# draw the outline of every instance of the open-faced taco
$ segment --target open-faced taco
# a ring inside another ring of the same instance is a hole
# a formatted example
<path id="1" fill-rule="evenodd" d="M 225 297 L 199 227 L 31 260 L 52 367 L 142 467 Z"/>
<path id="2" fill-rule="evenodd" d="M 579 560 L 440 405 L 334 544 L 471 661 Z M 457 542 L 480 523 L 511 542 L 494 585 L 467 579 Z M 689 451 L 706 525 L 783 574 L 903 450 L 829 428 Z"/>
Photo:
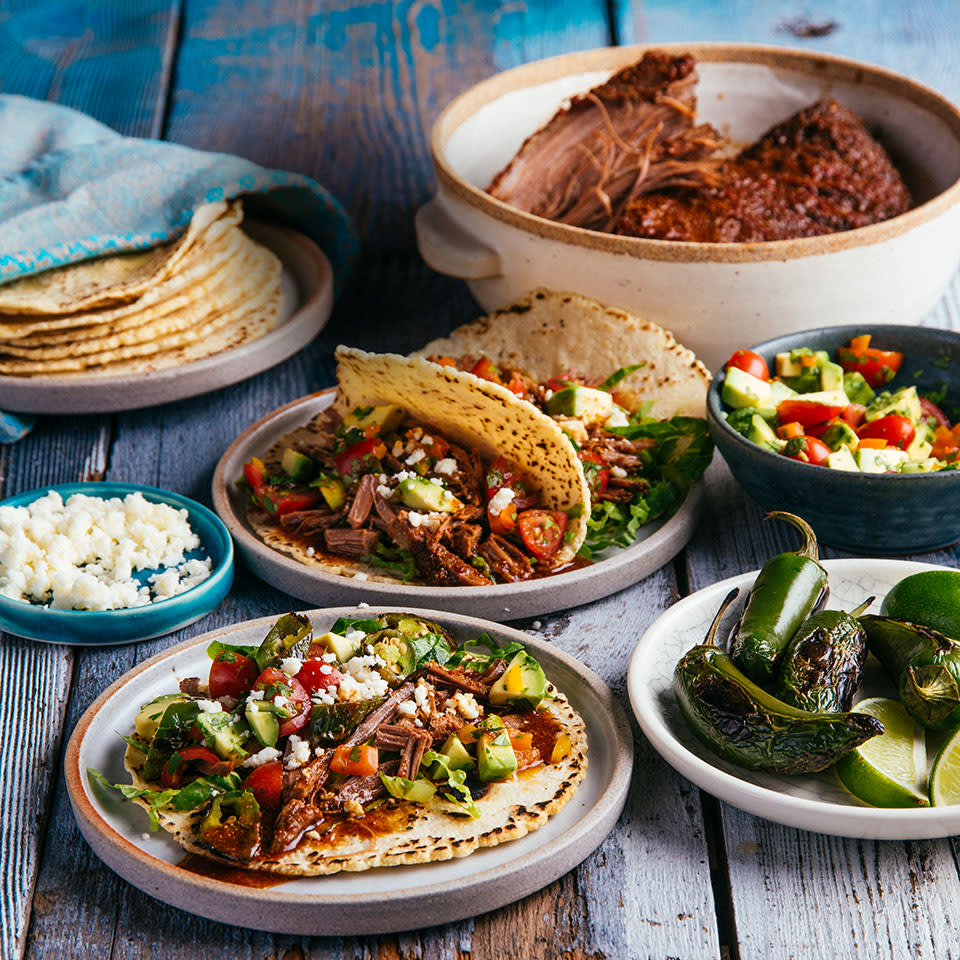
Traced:
<path id="1" fill-rule="evenodd" d="M 288 613 L 278 620 L 259 647 L 228 646 L 216 640 L 207 651 L 213 660 L 208 678 L 182 678 L 179 689 L 143 705 L 126 742 L 125 764 L 133 784 L 112 785 L 93 770 L 92 777 L 119 790 L 149 811 L 152 829 L 162 826 L 188 851 L 251 869 L 294 875 L 315 875 L 449 859 L 522 836 L 540 826 L 573 796 L 586 770 L 587 740 L 583 721 L 519 642 L 500 648 L 487 634 L 459 647 L 440 624 L 398 612 L 361 619 L 339 619 L 328 633 L 314 637 L 308 617 Z"/>
<path id="2" fill-rule="evenodd" d="M 245 482 L 251 494 L 247 521 L 268 545 L 327 571 L 373 579 L 403 579 L 449 586 L 479 586 L 524 580 L 570 565 L 585 538 L 590 496 L 581 462 L 560 426 L 505 387 L 466 372 L 413 358 L 341 348 L 337 349 L 338 389 L 335 405 L 244 466 Z"/>

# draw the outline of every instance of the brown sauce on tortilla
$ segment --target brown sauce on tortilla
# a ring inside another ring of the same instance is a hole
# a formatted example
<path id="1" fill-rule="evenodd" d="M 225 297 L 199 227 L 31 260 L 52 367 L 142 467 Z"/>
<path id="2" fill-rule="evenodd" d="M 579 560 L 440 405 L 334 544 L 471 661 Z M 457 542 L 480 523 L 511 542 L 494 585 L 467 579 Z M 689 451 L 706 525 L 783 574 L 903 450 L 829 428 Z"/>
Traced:
<path id="1" fill-rule="evenodd" d="M 537 750 L 544 761 L 548 762 L 559 737 L 564 731 L 564 724 L 545 710 L 533 710 L 525 713 L 511 715 L 509 719 L 504 718 L 508 726 L 518 729 L 524 733 L 530 733 L 532 737 L 532 746 Z"/>
<path id="2" fill-rule="evenodd" d="M 196 875 L 226 883 L 253 888 L 267 889 L 295 878 L 279 874 L 245 869 L 233 866 L 192 853 L 188 854 L 175 864 L 180 868 Z"/>

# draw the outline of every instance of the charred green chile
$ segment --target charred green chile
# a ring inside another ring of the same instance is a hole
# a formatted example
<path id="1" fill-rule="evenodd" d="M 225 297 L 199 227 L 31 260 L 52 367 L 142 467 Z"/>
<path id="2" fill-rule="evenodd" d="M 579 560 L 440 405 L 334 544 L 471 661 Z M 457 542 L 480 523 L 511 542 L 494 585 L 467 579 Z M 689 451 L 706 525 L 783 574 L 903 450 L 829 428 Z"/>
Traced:
<path id="1" fill-rule="evenodd" d="M 780 518 L 794 525 L 803 535 L 804 541 L 800 551 L 778 554 L 765 564 L 756 579 L 731 643 L 731 655 L 734 662 L 751 680 L 762 685 L 771 685 L 775 677 L 776 667 L 788 644 L 803 622 L 825 602 L 828 592 L 826 572 L 819 562 L 817 544 L 814 532 L 802 518 L 782 511 L 768 513 L 765 519 Z"/>
<path id="2" fill-rule="evenodd" d="M 262 671 L 276 661 L 285 657 L 296 657 L 306 660 L 312 635 L 312 626 L 308 617 L 299 614 L 289 613 L 281 616 L 270 629 L 254 656 L 258 667 Z"/>
<path id="3" fill-rule="evenodd" d="M 909 713 L 922 725 L 931 730 L 948 730 L 960 724 L 960 644 L 931 628 L 883 616 L 865 615 L 859 619 L 866 632 L 868 648 L 880 661 L 889 676 L 897 686 L 899 696 Z"/>
<path id="4" fill-rule="evenodd" d="M 867 651 L 866 632 L 857 618 L 873 601 L 872 597 L 849 613 L 836 610 L 818 611 L 805 621 L 791 640 L 781 662 L 775 691 L 779 699 L 799 709 L 815 712 L 844 712 L 850 709 L 860 683 Z"/>
<path id="5" fill-rule="evenodd" d="M 382 697 L 366 701 L 338 701 L 331 704 L 313 704 L 307 730 L 311 746 L 327 746 L 339 743 L 346 738 L 373 709 L 382 703 Z"/>
<path id="6" fill-rule="evenodd" d="M 678 663 L 674 672 L 674 688 L 682 711 L 693 732 L 714 751 L 730 762 L 751 769 L 787 774 L 803 774 L 821 771 L 831 766 L 841 756 L 883 730 L 882 724 L 871 716 L 852 713 L 812 713 L 798 709 L 777 699 L 754 683 L 737 668 L 732 659 L 713 642 L 723 612 L 733 593 L 720 609 L 704 643 L 692 648 Z"/>

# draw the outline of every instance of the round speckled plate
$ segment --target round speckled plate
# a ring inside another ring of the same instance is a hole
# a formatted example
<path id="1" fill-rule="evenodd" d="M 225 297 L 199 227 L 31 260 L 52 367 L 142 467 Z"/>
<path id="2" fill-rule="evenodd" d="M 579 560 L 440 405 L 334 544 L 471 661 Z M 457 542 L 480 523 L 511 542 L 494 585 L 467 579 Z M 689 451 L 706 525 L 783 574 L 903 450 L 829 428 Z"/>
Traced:
<path id="1" fill-rule="evenodd" d="M 868 807 L 846 792 L 832 771 L 806 776 L 783 776 L 741 769 L 710 752 L 690 731 L 674 696 L 672 676 L 675 664 L 686 651 L 702 641 L 722 600 L 733 587 L 741 588 L 740 606 L 756 577 L 757 570 L 707 587 L 681 600 L 662 615 L 643 636 L 632 657 L 628 677 L 628 695 L 642 731 L 658 752 L 680 773 L 711 794 L 749 812 L 786 825 L 839 836 L 898 840 L 942 837 L 960 834 L 960 806 L 916 809 L 885 809 Z M 829 608 L 850 610 L 871 595 L 877 597 L 869 612 L 877 612 L 884 595 L 905 576 L 939 567 L 934 565 L 887 559 L 841 559 L 825 561 L 831 590 Z M 896 696 L 875 658 L 869 657 L 857 699 L 873 696 Z M 736 605 L 728 614 L 725 624 L 735 621 Z"/>
<path id="2" fill-rule="evenodd" d="M 206 674 L 210 668 L 205 649 L 214 638 L 237 644 L 259 644 L 276 617 L 245 622 L 194 638 L 145 661 L 110 686 L 85 712 L 69 740 L 64 760 L 68 794 L 82 834 L 105 863 L 133 885 L 171 905 L 218 921 L 289 934 L 338 935 L 347 930 L 374 934 L 434 925 L 486 912 L 531 894 L 576 866 L 603 841 L 623 809 L 632 771 L 633 743 L 625 712 L 600 678 L 547 641 L 483 620 L 423 610 L 410 610 L 444 624 L 460 642 L 486 631 L 502 643 L 517 640 L 525 644 L 541 663 L 548 678 L 565 694 L 586 723 L 589 753 L 586 776 L 569 802 L 539 830 L 501 846 L 480 850 L 462 859 L 285 881 L 264 890 L 202 876 L 179 866 L 185 854 L 167 833 L 148 834 L 145 811 L 90 782 L 86 769 L 98 769 L 114 783 L 130 781 L 122 763 L 124 746 L 116 732 L 131 730 L 140 705 L 176 687 L 179 678 Z M 386 608 L 307 610 L 316 631 L 325 631 L 338 616 L 375 615 Z"/>
<path id="3" fill-rule="evenodd" d="M 450 587 L 363 580 L 308 566 L 266 544 L 253 532 L 246 518 L 246 498 L 235 482 L 242 474 L 242 466 L 253 457 L 260 457 L 285 435 L 303 425 L 333 402 L 334 392 L 332 388 L 299 399 L 270 413 L 242 433 L 226 451 L 216 467 L 212 488 L 214 508 L 229 530 L 245 563 L 260 577 L 277 588 L 312 603 L 321 604 L 365 601 L 422 605 L 475 616 L 513 620 L 570 608 L 604 597 L 629 586 L 659 569 L 681 550 L 692 535 L 699 513 L 703 480 L 693 486 L 679 510 L 670 519 L 654 521 L 642 527 L 635 543 L 628 548 L 606 550 L 596 562 L 550 576 L 507 585 Z"/>

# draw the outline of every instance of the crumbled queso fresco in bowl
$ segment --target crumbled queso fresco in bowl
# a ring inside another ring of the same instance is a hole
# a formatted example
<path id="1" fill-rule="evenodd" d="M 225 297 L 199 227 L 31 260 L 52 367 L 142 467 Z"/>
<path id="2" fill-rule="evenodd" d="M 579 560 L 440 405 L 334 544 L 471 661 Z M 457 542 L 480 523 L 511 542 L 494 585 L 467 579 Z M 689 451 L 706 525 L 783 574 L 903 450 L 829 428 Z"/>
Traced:
<path id="1" fill-rule="evenodd" d="M 0 506 L 0 596 L 62 610 L 110 610 L 142 606 L 180 594 L 211 576 L 212 560 L 186 559 L 186 552 L 200 548 L 200 540 L 189 524 L 187 510 L 147 500 L 140 492 L 132 492 L 122 499 L 73 494 L 65 502 L 55 490 L 24 506 Z M 143 583 L 134 578 L 134 571 L 157 570 Z"/>

